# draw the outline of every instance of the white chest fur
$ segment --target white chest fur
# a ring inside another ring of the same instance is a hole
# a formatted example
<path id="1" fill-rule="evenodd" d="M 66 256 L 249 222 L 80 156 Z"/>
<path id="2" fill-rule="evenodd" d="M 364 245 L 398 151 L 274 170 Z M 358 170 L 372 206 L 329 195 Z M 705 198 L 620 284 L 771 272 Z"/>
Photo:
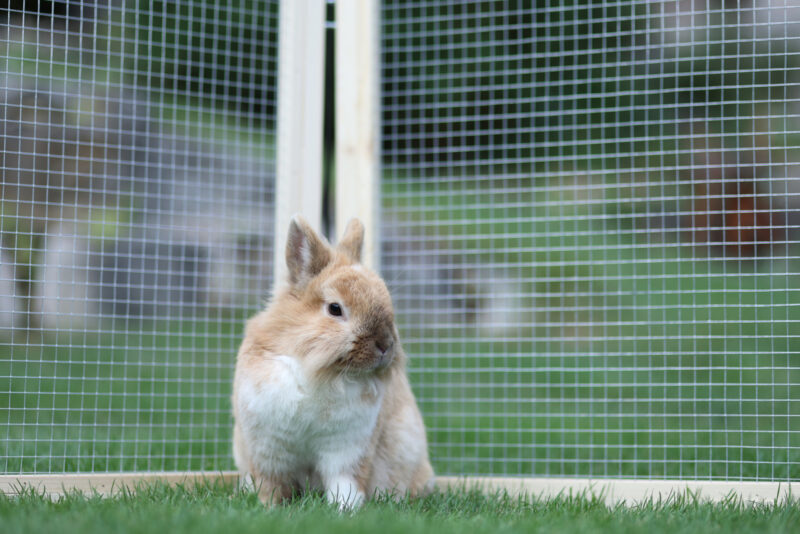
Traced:
<path id="1" fill-rule="evenodd" d="M 380 409 L 383 391 L 375 380 L 339 378 L 318 385 L 308 380 L 299 361 L 293 357 L 284 355 L 264 360 L 265 371 L 258 380 L 246 376 L 238 378 L 238 389 L 236 398 L 238 423 L 252 460 L 263 473 L 286 475 L 297 477 L 305 473 L 313 477 L 319 476 L 323 482 L 346 474 L 352 476 L 370 441 Z"/>

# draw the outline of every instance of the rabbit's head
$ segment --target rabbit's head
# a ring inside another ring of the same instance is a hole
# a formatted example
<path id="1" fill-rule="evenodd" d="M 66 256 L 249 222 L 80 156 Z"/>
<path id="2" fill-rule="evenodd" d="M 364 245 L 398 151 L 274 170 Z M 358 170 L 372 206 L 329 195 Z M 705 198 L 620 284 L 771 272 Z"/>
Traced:
<path id="1" fill-rule="evenodd" d="M 358 219 L 351 220 L 337 246 L 333 247 L 301 218 L 297 216 L 291 221 L 286 248 L 286 260 L 288 268 L 288 284 L 276 297 L 269 307 L 272 326 L 277 329 L 268 334 L 280 338 L 280 346 L 290 349 L 295 356 L 308 360 L 308 364 L 321 371 L 356 374 L 382 371 L 395 365 L 401 365 L 404 357 L 399 344 L 390 295 L 383 279 L 360 263 L 364 236 L 364 227 Z"/>

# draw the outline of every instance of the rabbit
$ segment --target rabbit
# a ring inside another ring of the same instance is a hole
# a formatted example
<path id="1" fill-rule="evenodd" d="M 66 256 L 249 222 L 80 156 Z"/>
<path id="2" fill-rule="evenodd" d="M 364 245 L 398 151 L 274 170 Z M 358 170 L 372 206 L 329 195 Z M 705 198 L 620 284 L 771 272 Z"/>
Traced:
<path id="1" fill-rule="evenodd" d="M 286 248 L 288 283 L 278 290 L 265 310 L 249 319 L 236 362 L 232 401 L 234 416 L 233 449 L 237 469 L 258 488 L 260 499 L 268 504 L 277 503 L 306 488 L 324 490 L 328 500 L 343 509 L 357 507 L 377 492 L 418 495 L 432 490 L 433 472 L 428 456 L 425 427 L 405 372 L 406 356 L 399 341 L 390 294 L 382 279 L 360 263 L 365 228 L 356 218 L 350 221 L 341 240 L 334 249 L 298 215 L 290 223 Z"/>

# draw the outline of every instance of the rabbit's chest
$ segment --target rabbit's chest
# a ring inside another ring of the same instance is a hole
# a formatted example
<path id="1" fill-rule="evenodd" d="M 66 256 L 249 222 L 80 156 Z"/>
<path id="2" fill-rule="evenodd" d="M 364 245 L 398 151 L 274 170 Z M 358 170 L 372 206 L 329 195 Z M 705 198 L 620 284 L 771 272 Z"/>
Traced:
<path id="1" fill-rule="evenodd" d="M 362 381 L 339 380 L 321 385 L 311 385 L 298 361 L 289 356 L 280 356 L 274 360 L 269 380 L 258 384 L 246 382 L 239 395 L 239 416 L 256 454 L 265 460 L 291 464 L 315 465 L 321 462 L 346 463 L 356 461 L 370 442 L 380 407 L 381 395 L 377 385 Z"/>

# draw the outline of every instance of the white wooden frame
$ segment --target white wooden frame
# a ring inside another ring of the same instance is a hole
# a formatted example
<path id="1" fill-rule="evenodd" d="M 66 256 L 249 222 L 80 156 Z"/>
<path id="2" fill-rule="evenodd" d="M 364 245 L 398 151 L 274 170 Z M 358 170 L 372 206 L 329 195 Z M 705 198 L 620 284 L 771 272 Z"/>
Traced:
<path id="1" fill-rule="evenodd" d="M 627 480 L 551 478 L 453 477 L 437 477 L 436 484 L 439 489 L 476 489 L 490 493 L 505 492 L 514 497 L 548 499 L 560 496 L 592 495 L 610 505 L 620 504 L 633 505 L 651 500 L 655 502 L 664 501 L 672 497 L 691 496 L 703 501 L 718 502 L 734 496 L 746 503 L 763 503 L 780 502 L 786 499 L 797 499 L 800 494 L 800 482 L 681 481 L 673 480 Z M 191 486 L 206 483 L 237 484 L 240 476 L 236 472 L 182 472 L 176 473 L 127 473 L 40 475 L 0 475 L 0 493 L 12 496 L 30 488 L 53 499 L 68 492 L 112 496 L 124 491 L 135 491 L 142 486 L 157 482 L 174 486 L 178 485 Z"/>
<path id="2" fill-rule="evenodd" d="M 767 503 L 789 499 L 797 500 L 800 495 L 800 482 L 707 481 L 685 480 L 629 479 L 541 478 L 487 477 L 437 477 L 436 486 L 441 489 L 468 488 L 478 489 L 487 493 L 506 492 L 510 495 L 531 498 L 554 498 L 558 496 L 582 495 L 593 496 L 612 506 L 616 504 L 635 505 L 647 501 L 663 502 L 670 498 L 686 496 L 697 497 L 700 501 L 721 502 L 733 496 L 747 503 Z"/>
<path id="3" fill-rule="evenodd" d="M 322 208 L 322 171 L 323 149 L 325 34 L 326 0 L 283 0 L 280 6 L 278 90 L 277 163 L 275 209 L 274 266 L 274 284 L 281 284 L 286 276 L 285 247 L 290 219 L 296 214 L 301 214 L 315 228 L 320 229 Z"/>
<path id="4" fill-rule="evenodd" d="M 0 493 L 12 496 L 18 494 L 22 491 L 32 489 L 51 498 L 74 492 L 88 495 L 96 493 L 103 496 L 112 496 L 122 491 L 134 491 L 143 486 L 158 483 L 174 486 L 179 485 L 192 486 L 208 482 L 229 484 L 238 482 L 239 474 L 235 472 L 131 472 L 129 473 L 81 473 L 59 474 L 0 475 Z"/>
<path id="5" fill-rule="evenodd" d="M 280 12 L 280 38 L 275 247 L 275 282 L 280 283 L 285 276 L 284 247 L 290 219 L 296 213 L 302 213 L 313 227 L 320 228 L 322 208 L 322 144 L 324 85 L 325 0 L 284 0 Z M 358 216 L 364 222 L 368 235 L 364 250 L 364 263 L 378 268 L 379 151 L 380 139 L 379 104 L 379 0 L 339 0 L 337 4 L 336 55 L 336 228 L 339 233 L 349 218 Z M 589 494 L 602 499 L 608 504 L 621 503 L 630 504 L 688 494 L 710 501 L 720 501 L 734 494 L 745 502 L 771 502 L 800 495 L 800 482 L 779 482 L 581 479 L 570 478 L 452 477 L 438 477 L 435 482 L 440 489 L 477 488 L 489 492 L 505 491 L 511 495 L 546 498 L 562 495 Z M 33 488 L 53 497 L 69 491 L 92 492 L 107 495 L 155 482 L 190 485 L 205 482 L 235 483 L 239 476 L 236 472 L 203 472 L 151 473 L 119 473 L 0 475 L 0 492 L 12 496 L 24 488 Z"/>
<path id="6" fill-rule="evenodd" d="M 379 4 L 379 0 L 339 0 L 336 4 L 336 46 L 335 50 L 336 102 L 336 148 L 335 152 L 336 170 L 336 192 L 335 217 L 337 233 L 341 233 L 349 219 L 357 217 L 365 224 L 366 233 L 361 262 L 375 270 L 379 269 L 379 171 L 380 124 L 379 115 Z"/>

